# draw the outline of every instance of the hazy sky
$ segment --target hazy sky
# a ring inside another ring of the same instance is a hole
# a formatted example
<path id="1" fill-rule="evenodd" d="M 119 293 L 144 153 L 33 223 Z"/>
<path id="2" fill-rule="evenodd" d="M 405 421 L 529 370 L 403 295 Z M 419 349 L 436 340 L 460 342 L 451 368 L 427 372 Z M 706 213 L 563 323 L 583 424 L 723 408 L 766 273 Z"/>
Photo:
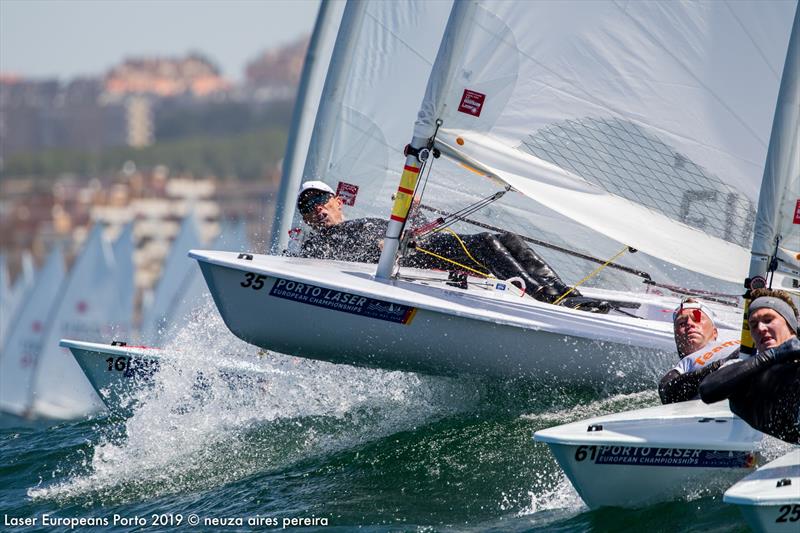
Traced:
<path id="1" fill-rule="evenodd" d="M 82 74 L 101 74 L 127 56 L 140 55 L 183 55 L 189 51 L 200 51 L 214 61 L 229 79 L 242 80 L 244 66 L 261 51 L 293 40 L 311 32 L 320 0 L 4 0 L 0 0 L 0 72 L 17 74 L 29 77 L 57 77 L 63 80 Z"/>

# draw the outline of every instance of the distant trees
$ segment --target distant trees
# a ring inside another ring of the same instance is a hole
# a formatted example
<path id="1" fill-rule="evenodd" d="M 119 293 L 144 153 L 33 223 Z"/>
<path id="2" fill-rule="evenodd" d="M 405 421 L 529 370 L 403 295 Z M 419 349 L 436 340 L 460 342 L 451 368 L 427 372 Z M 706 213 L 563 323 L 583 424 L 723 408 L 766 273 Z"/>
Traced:
<path id="1" fill-rule="evenodd" d="M 44 178 L 53 178 L 65 173 L 73 173 L 87 176 L 118 172 L 127 161 L 133 161 L 138 168 L 151 168 L 157 165 L 166 165 L 172 172 L 188 172 L 198 176 L 235 177 L 246 180 L 260 179 L 276 165 L 284 153 L 287 137 L 286 130 L 282 128 L 270 128 L 221 137 L 197 136 L 162 142 L 140 149 L 125 147 L 110 148 L 96 153 L 64 149 L 52 149 L 39 152 L 14 155 L 6 161 L 0 177 L 23 176 L 36 176 Z"/>
<path id="2" fill-rule="evenodd" d="M 141 149 L 123 146 L 91 152 L 74 149 L 49 149 L 36 152 L 13 154 L 4 163 L 0 177 L 25 176 L 52 178 L 64 173 L 73 173 L 81 175 L 99 175 L 119 171 L 126 161 L 133 161 L 138 168 L 151 168 L 157 165 L 165 165 L 175 172 L 189 172 L 198 176 L 235 177 L 246 180 L 259 179 L 272 170 L 284 153 L 293 102 L 281 101 L 266 105 L 240 102 L 225 102 L 202 105 L 171 105 L 167 103 L 159 107 L 155 119 L 155 144 Z"/>

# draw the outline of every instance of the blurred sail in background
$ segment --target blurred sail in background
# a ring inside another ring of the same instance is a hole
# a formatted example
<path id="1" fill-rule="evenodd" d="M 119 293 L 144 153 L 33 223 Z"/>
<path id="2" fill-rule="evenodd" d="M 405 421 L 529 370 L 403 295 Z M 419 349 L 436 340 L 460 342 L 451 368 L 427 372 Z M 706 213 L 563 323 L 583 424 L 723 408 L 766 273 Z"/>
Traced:
<path id="1" fill-rule="evenodd" d="M 4 256 L 0 255 L 0 345 L 1 347 L 8 334 L 14 318 L 18 313 L 29 296 L 29 292 L 33 286 L 35 274 L 35 269 L 32 258 L 29 252 L 25 252 L 22 257 L 22 270 L 13 284 L 11 282 L 7 264 Z"/>
<path id="2" fill-rule="evenodd" d="M 206 304 L 215 312 L 216 308 L 211 303 L 209 291 L 199 268 L 184 252 L 183 259 L 189 263 L 177 285 L 173 287 L 172 297 L 165 309 L 158 336 L 158 346 L 166 345 L 177 331 L 191 321 L 196 314 L 204 309 Z M 245 252 L 251 250 L 251 244 L 248 237 L 246 224 L 244 220 L 239 220 L 234 222 L 223 222 L 219 234 L 212 245 L 216 249 Z M 173 252 L 177 251 L 173 245 Z"/>
<path id="3" fill-rule="evenodd" d="M 15 320 L 14 326 L 0 351 L 0 411 L 20 417 L 27 416 L 30 412 L 36 362 L 41 353 L 45 335 L 54 317 L 52 311 L 65 283 L 65 271 L 63 254 L 60 246 L 56 246 L 50 253 L 40 272 L 37 280 Z"/>
<path id="4" fill-rule="evenodd" d="M 182 222 L 179 233 L 171 245 L 170 251 L 164 263 L 161 276 L 153 293 L 152 302 L 143 309 L 143 317 L 141 329 L 141 340 L 148 344 L 155 345 L 160 342 L 173 311 L 186 288 L 184 284 L 198 268 L 187 256 L 189 250 L 202 247 L 202 242 L 195 213 L 191 209 Z"/>
<path id="5" fill-rule="evenodd" d="M 109 317 L 113 330 L 113 335 L 119 339 L 128 339 L 133 332 L 134 305 L 136 292 L 135 277 L 135 267 L 133 258 L 135 247 L 133 235 L 133 222 L 129 222 L 123 227 L 121 232 L 113 244 L 112 249 L 114 260 L 114 276 L 118 294 L 114 311 Z"/>

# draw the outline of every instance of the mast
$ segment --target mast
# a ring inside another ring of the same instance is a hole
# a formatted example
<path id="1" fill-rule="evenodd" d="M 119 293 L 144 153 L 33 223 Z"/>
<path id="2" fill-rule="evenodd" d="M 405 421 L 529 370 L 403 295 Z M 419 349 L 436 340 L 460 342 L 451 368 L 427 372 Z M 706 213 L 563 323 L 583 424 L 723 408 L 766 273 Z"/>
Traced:
<path id="1" fill-rule="evenodd" d="M 795 15 L 777 101 L 757 210 L 749 273 L 745 283 L 747 290 L 741 340 L 742 352 L 755 353 L 754 342 L 751 336 L 747 319 L 749 304 L 749 290 L 767 286 L 767 275 L 777 267 L 777 252 L 785 236 L 796 223 L 793 218 L 798 216 L 793 209 L 787 209 L 786 196 L 791 185 L 800 180 L 800 132 L 800 81 L 800 9 L 796 8 Z M 792 259 L 797 262 L 800 258 L 796 257 Z"/>
<path id="2" fill-rule="evenodd" d="M 337 117 L 343 102 L 360 32 L 368 5 L 367 0 L 349 0 L 346 5 L 336 39 L 322 93 L 325 99 L 320 105 L 314 126 L 314 133 L 309 146 L 303 175 L 311 179 L 323 180 L 329 167 Z"/>
<path id="3" fill-rule="evenodd" d="M 455 67 L 459 64 L 465 49 L 461 44 L 467 41 L 472 29 L 471 25 L 467 23 L 477 6 L 474 0 L 454 1 L 448 20 L 415 125 L 414 131 L 396 195 L 376 273 L 377 279 L 387 279 L 391 277 L 396 265 L 400 239 L 414 196 L 414 192 L 422 165 L 425 159 L 424 151 L 437 128 L 437 120 L 445 107 L 445 99 L 456 75 Z"/>
<path id="4" fill-rule="evenodd" d="M 270 242 L 272 253 L 277 253 L 286 248 L 294 212 L 295 196 L 302 180 L 304 162 L 307 154 L 324 78 L 328 63 L 325 61 L 335 27 L 340 16 L 342 3 L 334 0 L 322 0 L 307 51 L 298 88 L 282 171 L 279 193 L 277 198 Z"/>

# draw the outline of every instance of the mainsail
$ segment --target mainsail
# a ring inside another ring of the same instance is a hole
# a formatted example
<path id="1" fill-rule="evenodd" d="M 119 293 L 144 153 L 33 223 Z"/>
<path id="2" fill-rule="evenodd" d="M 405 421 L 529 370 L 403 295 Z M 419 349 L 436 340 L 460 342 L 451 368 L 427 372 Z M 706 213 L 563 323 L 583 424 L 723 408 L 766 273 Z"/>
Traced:
<path id="1" fill-rule="evenodd" d="M 749 273 L 751 277 L 765 275 L 771 257 L 776 257 L 778 269 L 800 278 L 800 83 L 800 9 L 795 14 L 792 35 L 785 63 L 765 167 L 756 219 L 756 226 L 752 249 L 752 260 Z"/>
<path id="2" fill-rule="evenodd" d="M 322 0 L 306 55 L 294 107 L 292 123 L 287 141 L 287 149 L 283 160 L 281 183 L 275 207 L 275 216 L 272 229 L 271 246 L 275 253 L 286 248 L 294 212 L 294 203 L 302 178 L 303 170 L 322 90 L 332 51 L 333 45 L 342 15 L 344 3 L 331 0 Z"/>
<path id="3" fill-rule="evenodd" d="M 436 143 L 457 165 L 435 164 L 436 179 L 465 188 L 477 180 L 473 172 L 499 180 L 530 198 L 601 235 L 687 269 L 727 281 L 741 281 L 751 238 L 754 212 L 785 51 L 796 6 L 794 2 L 546 2 L 483 1 L 455 2 L 420 109 L 414 137 L 428 139 L 441 121 Z"/>
<path id="4" fill-rule="evenodd" d="M 371 216 L 385 217 L 391 206 L 391 198 L 398 173 L 397 168 L 412 128 L 407 118 L 416 114 L 451 5 L 450 1 L 433 2 L 418 0 L 407 0 L 392 2 L 368 2 L 359 0 L 348 2 L 343 15 L 321 99 L 304 172 L 304 179 L 322 179 L 336 189 L 340 181 L 358 188 L 344 191 L 353 199 L 348 211 L 348 217 Z"/>
<path id="5" fill-rule="evenodd" d="M 179 281 L 170 304 L 166 309 L 164 328 L 166 334 L 160 336 L 167 342 L 179 328 L 184 327 L 198 311 L 203 310 L 208 300 L 208 290 L 199 268 L 189 260 L 189 267 L 184 273 L 184 277 Z M 214 249 L 244 252 L 251 249 L 251 244 L 248 236 L 246 222 L 243 218 L 236 221 L 226 221 L 221 224 L 220 233 L 212 245 Z"/>

